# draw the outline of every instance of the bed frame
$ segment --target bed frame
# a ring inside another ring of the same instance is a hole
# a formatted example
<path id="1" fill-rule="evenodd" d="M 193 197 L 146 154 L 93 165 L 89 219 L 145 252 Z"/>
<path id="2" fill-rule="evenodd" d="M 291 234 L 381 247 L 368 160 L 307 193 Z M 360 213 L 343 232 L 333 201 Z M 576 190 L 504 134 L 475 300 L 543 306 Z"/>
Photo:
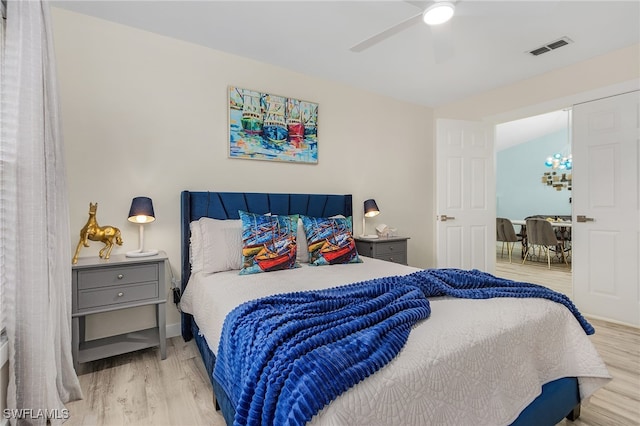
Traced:
<path id="1" fill-rule="evenodd" d="M 261 214 L 270 213 L 281 215 L 300 214 L 316 217 L 325 217 L 340 214 L 352 217 L 352 195 L 260 193 L 219 192 L 200 192 L 182 191 L 181 196 L 181 264 L 182 274 L 181 289 L 183 293 L 190 277 L 189 247 L 190 235 L 190 222 L 205 217 L 217 219 L 239 219 L 238 210 Z M 576 420 L 580 414 L 580 399 L 577 377 L 566 377 L 544 384 L 541 394 L 523 410 L 513 425 L 554 425 L 565 417 L 570 420 Z M 182 312 L 182 335 L 185 341 L 195 339 L 213 388 L 216 402 L 216 408 L 221 410 L 227 424 L 233 424 L 235 409 L 224 391 L 213 378 L 213 370 L 215 363 L 215 356 L 209 348 L 205 340 L 199 333 L 199 328 L 191 315 Z"/>

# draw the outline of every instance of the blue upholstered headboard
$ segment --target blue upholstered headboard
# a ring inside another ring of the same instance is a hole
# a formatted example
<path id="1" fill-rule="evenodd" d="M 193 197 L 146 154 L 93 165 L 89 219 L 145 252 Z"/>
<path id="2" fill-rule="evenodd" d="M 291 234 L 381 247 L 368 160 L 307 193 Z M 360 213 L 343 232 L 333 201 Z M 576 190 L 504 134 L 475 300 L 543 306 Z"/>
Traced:
<path id="1" fill-rule="evenodd" d="M 316 217 L 325 217 L 341 214 L 345 216 L 352 216 L 352 195 L 302 194 L 259 193 L 221 192 L 200 192 L 182 191 L 181 196 L 181 272 L 182 276 L 181 289 L 184 293 L 190 274 L 189 248 L 190 236 L 190 223 L 203 217 L 208 217 L 216 219 L 239 219 L 238 210 L 261 214 L 270 213 L 279 215 L 298 214 Z M 182 335 L 185 340 L 191 340 L 191 315 L 182 313 Z"/>

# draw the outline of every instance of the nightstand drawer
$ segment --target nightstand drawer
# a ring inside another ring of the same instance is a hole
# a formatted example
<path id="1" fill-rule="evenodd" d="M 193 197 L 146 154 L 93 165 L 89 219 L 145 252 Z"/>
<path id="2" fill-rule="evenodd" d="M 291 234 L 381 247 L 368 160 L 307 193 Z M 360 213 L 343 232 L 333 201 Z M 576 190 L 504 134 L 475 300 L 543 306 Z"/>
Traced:
<path id="1" fill-rule="evenodd" d="M 397 253 L 383 254 L 379 254 L 376 258 L 381 260 L 402 264 L 407 264 L 407 256 L 406 252 L 395 252 Z"/>
<path id="2" fill-rule="evenodd" d="M 105 306 L 141 301 L 158 298 L 158 281 L 131 285 L 118 285 L 107 288 L 103 288 L 86 290 L 82 290 L 78 292 L 78 309 L 80 310 Z"/>
<path id="3" fill-rule="evenodd" d="M 380 242 L 375 244 L 375 252 L 380 256 L 385 256 L 392 255 L 398 253 L 406 253 L 406 241 L 392 241 L 388 242 Z"/>
<path id="4" fill-rule="evenodd" d="M 78 289 L 89 289 L 116 285 L 136 283 L 158 280 L 158 265 L 154 263 L 154 264 L 129 266 L 109 267 L 82 270 L 78 271 Z"/>

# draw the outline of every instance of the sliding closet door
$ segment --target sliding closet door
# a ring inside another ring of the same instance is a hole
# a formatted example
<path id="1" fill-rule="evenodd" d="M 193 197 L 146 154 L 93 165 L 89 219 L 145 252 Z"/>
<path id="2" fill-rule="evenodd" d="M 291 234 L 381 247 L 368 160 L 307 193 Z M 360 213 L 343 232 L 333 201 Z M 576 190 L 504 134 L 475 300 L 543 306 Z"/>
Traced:
<path id="1" fill-rule="evenodd" d="M 629 93 L 577 105 L 573 107 L 573 246 L 573 275 L 574 301 L 584 314 L 640 326 L 640 226 L 639 150 L 640 138 L 640 91 Z"/>

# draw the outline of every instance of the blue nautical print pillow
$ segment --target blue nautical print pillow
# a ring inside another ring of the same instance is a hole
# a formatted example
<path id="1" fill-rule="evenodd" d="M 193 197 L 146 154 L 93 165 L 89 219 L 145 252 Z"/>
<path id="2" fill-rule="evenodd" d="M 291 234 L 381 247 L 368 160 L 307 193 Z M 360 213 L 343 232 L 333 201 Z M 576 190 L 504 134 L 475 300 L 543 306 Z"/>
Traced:
<path id="1" fill-rule="evenodd" d="M 301 215 L 307 241 L 309 254 L 309 263 L 316 266 L 325 265 L 353 263 L 361 263 L 356 247 L 352 232 L 352 217 L 338 217 L 320 218 L 310 217 Z"/>
<path id="2" fill-rule="evenodd" d="M 296 260 L 297 247 L 296 240 L 297 233 L 298 215 L 283 216 L 269 215 L 261 215 L 239 211 L 240 218 L 242 223 L 242 267 L 240 275 L 289 269 L 300 267 Z"/>

